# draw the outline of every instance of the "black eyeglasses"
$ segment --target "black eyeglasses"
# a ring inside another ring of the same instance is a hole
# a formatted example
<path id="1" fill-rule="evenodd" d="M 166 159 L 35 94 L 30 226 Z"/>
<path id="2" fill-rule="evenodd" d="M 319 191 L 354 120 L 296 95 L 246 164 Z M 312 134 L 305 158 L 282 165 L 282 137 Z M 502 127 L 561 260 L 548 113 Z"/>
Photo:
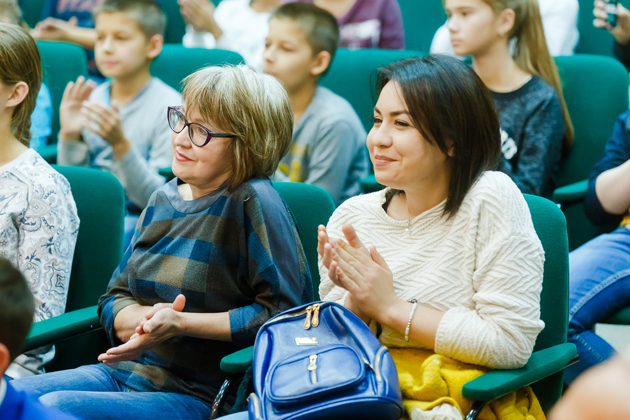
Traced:
<path id="1" fill-rule="evenodd" d="M 189 123 L 181 112 L 179 107 L 168 107 L 167 113 L 168 123 L 171 129 L 176 133 L 181 133 L 184 128 L 188 127 L 189 138 L 194 145 L 198 147 L 204 147 L 213 137 L 222 138 L 236 137 L 234 135 L 214 133 L 205 127 L 197 123 Z"/>

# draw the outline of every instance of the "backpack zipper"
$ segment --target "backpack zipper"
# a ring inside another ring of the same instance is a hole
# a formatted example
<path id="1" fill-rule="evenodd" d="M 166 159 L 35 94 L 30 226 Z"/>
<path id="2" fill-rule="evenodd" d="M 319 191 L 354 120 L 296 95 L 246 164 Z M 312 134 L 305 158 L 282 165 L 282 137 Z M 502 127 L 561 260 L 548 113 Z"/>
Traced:
<path id="1" fill-rule="evenodd" d="M 306 308 L 306 318 L 304 324 L 304 329 L 307 330 L 311 327 L 311 315 L 314 307 L 310 306 Z"/>
<path id="2" fill-rule="evenodd" d="M 385 350 L 387 350 L 387 347 L 383 346 L 377 351 L 377 353 L 375 358 L 374 369 L 374 370 L 376 374 L 376 378 L 378 382 L 382 382 L 382 379 L 380 371 L 380 360 Z"/>
<path id="3" fill-rule="evenodd" d="M 256 419 L 257 419 L 261 418 L 260 414 L 260 410 L 257 397 L 255 393 L 251 393 L 251 395 L 250 395 L 253 399 L 254 408 Z"/>
<path id="4" fill-rule="evenodd" d="M 312 327 L 317 327 L 319 324 L 319 309 L 321 305 L 322 304 L 316 304 L 314 305 L 313 306 L 313 310 Z"/>
<path id="5" fill-rule="evenodd" d="M 317 355 L 315 354 L 309 356 L 309 364 L 308 369 L 311 373 L 311 380 L 313 384 L 317 384 L 316 368 L 317 369 L 316 361 L 317 363 Z"/>

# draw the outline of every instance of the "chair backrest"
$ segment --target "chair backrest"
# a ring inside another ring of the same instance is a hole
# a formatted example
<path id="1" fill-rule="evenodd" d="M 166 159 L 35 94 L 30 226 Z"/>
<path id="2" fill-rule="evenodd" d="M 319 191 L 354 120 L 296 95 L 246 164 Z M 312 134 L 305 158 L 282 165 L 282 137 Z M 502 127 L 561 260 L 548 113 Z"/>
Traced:
<path id="1" fill-rule="evenodd" d="M 22 11 L 23 19 L 31 28 L 33 27 L 42 19 L 44 6 L 45 6 L 46 0 L 19 0 L 18 3 Z"/>
<path id="2" fill-rule="evenodd" d="M 47 143 L 56 143 L 58 134 L 60 128 L 59 115 L 59 108 L 65 88 L 70 81 L 76 81 L 79 76 L 87 77 L 88 70 L 86 54 L 83 48 L 73 44 L 60 42 L 38 41 L 37 43 L 41 57 L 44 73 L 43 81 L 48 86 L 51 95 L 53 114 L 51 124 L 52 131 Z"/>
<path id="3" fill-rule="evenodd" d="M 118 180 L 109 173 L 95 169 L 80 167 L 64 167 L 54 165 L 55 169 L 68 179 L 80 219 L 79 233 L 75 249 L 66 310 L 68 312 L 97 304 L 99 297 L 106 291 L 107 285 L 122 256 L 122 247 L 124 223 L 124 190 Z"/>
<path id="4" fill-rule="evenodd" d="M 402 11 L 405 32 L 406 46 L 407 50 L 423 51 L 428 52 L 434 35 L 438 28 L 446 22 L 447 17 L 441 0 L 398 0 Z"/>
<path id="5" fill-rule="evenodd" d="M 328 221 L 335 209 L 335 204 L 330 194 L 326 191 L 316 186 L 302 183 L 280 182 L 274 182 L 273 186 L 288 205 L 296 221 L 300 237 L 312 277 L 313 283 L 314 296 L 315 300 L 319 300 L 319 287 L 320 279 L 318 267 L 317 240 L 318 225 L 327 225 Z"/>
<path id="6" fill-rule="evenodd" d="M 376 102 L 376 90 L 377 70 L 387 64 L 407 58 L 424 55 L 422 53 L 414 51 L 383 50 L 377 49 L 363 49 L 357 50 L 339 49 L 336 54 L 328 72 L 320 81 L 320 85 L 328 88 L 348 101 L 357 113 L 367 132 L 372 126 L 373 108 Z"/>
<path id="7" fill-rule="evenodd" d="M 186 25 L 182 16 L 180 10 L 177 0 L 160 0 L 159 3 L 167 18 L 166 26 L 164 36 L 164 40 L 165 44 L 181 44 L 184 35 L 186 31 Z"/>
<path id="8" fill-rule="evenodd" d="M 543 286 L 541 296 L 541 318 L 545 323 L 544 329 L 538 336 L 534 351 L 540 350 L 566 342 L 568 323 L 568 241 L 565 217 L 556 204 L 547 199 L 531 195 L 525 194 L 525 199 L 529 207 L 535 229 L 544 249 L 545 256 Z M 560 373 L 537 383 L 533 388 L 543 407 L 548 407 L 560 397 L 562 390 L 562 374 Z"/>
<path id="9" fill-rule="evenodd" d="M 627 70 L 617 61 L 608 57 L 589 55 L 577 55 L 556 58 L 562 81 L 564 94 L 575 131 L 575 142 L 571 152 L 562 160 L 559 175 L 559 187 L 586 179 L 590 174 L 592 168 L 602 155 L 605 145 L 611 135 L 616 117 L 627 110 L 629 103 L 628 96 L 629 80 Z"/>
<path id="10" fill-rule="evenodd" d="M 163 46 L 162 52 L 153 62 L 150 69 L 153 76 L 157 77 L 167 84 L 176 89 L 181 90 L 181 81 L 187 76 L 204 67 L 229 64 L 234 65 L 243 63 L 243 59 L 239 54 L 235 52 L 217 49 L 193 48 L 186 48 L 181 45 L 169 44 Z"/>

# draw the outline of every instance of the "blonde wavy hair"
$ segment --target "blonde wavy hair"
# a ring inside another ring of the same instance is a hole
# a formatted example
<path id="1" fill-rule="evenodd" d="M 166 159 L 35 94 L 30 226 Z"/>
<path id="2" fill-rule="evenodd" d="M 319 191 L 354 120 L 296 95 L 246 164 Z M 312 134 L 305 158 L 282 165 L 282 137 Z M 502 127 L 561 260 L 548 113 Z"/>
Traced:
<path id="1" fill-rule="evenodd" d="M 229 148 L 232 167 L 232 172 L 228 181 L 228 189 L 232 190 L 242 183 L 252 178 L 269 177 L 276 171 L 279 161 L 288 151 L 292 139 L 293 117 L 289 96 L 282 84 L 271 76 L 258 73 L 248 66 L 239 66 L 207 67 L 196 72 L 184 79 L 183 102 L 187 111 L 194 110 L 198 112 L 202 120 L 212 122 L 217 129 L 235 136 L 232 140 Z"/>

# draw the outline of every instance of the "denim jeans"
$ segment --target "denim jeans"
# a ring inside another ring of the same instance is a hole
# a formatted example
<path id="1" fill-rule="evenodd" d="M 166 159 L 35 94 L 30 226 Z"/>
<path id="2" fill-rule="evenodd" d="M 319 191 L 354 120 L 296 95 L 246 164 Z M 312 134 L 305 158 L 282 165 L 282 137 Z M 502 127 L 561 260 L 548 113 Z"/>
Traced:
<path id="1" fill-rule="evenodd" d="M 129 389 L 113 378 L 102 364 L 84 366 L 74 369 L 38 375 L 12 381 L 11 385 L 18 391 L 28 391 L 38 396 L 43 404 L 54 407 L 85 420 L 116 420 L 120 419 L 147 420 L 163 419 L 194 420 L 205 420 L 209 418 L 211 410 L 205 403 L 193 397 L 182 394 L 162 392 L 139 392 Z"/>
<path id="2" fill-rule="evenodd" d="M 610 358 L 615 352 L 607 342 L 593 332 L 594 325 L 624 308 L 630 306 L 630 230 L 624 227 L 620 227 L 612 233 L 601 235 L 570 253 L 569 258 L 570 273 L 569 322 L 568 341 L 575 344 L 580 358 L 579 363 L 567 369 L 564 376 L 565 381 L 568 385 L 580 374 L 587 369 Z"/>
<path id="3" fill-rule="evenodd" d="M 221 417 L 222 420 L 248 420 L 249 416 L 247 411 L 243 411 L 245 412 L 240 412 Z"/>

